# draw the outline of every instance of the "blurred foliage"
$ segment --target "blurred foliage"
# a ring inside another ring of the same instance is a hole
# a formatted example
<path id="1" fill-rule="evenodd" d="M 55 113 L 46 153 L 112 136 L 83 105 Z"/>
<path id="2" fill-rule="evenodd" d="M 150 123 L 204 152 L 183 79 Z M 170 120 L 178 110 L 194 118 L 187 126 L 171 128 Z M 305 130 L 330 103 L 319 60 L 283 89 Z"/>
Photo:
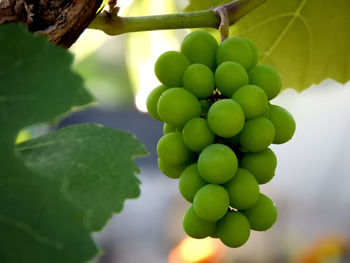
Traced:
<path id="1" fill-rule="evenodd" d="M 124 38 L 123 37 L 110 39 L 95 52 L 91 54 L 74 66 L 75 71 L 79 73 L 84 78 L 86 87 L 95 97 L 98 102 L 100 107 L 119 107 L 117 108 L 133 107 L 134 100 L 134 96 L 129 79 L 124 56 L 123 57 L 124 42 Z"/>

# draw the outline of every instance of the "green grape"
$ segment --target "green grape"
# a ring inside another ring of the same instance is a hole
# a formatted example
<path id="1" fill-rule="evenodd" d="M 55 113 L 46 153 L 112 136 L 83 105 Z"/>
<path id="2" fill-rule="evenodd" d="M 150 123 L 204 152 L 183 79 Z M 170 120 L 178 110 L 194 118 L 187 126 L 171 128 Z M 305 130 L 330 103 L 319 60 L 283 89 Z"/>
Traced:
<path id="1" fill-rule="evenodd" d="M 182 88 L 171 88 L 164 92 L 159 99 L 157 107 L 158 113 L 161 119 L 165 122 L 175 126 L 181 127 L 189 120 L 196 117 L 199 117 L 201 113 L 201 105 L 196 97 L 188 91 Z"/>
<path id="2" fill-rule="evenodd" d="M 195 95 L 196 97 L 201 99 L 209 97 L 213 93 L 215 85 L 214 76 L 213 72 L 206 66 L 202 64 L 192 64 L 186 68 L 184 73 L 183 80 L 184 87 Z"/>
<path id="3" fill-rule="evenodd" d="M 183 141 L 182 137 L 182 133 L 178 132 L 172 132 L 166 134 L 162 137 L 160 139 L 157 146 L 157 153 L 160 159 L 161 159 L 166 163 L 167 163 L 171 165 L 177 165 L 185 162 L 190 160 L 191 159 L 193 155 L 191 151 L 187 148 Z"/>
<path id="4" fill-rule="evenodd" d="M 222 186 L 214 184 L 207 184 L 198 190 L 195 195 L 193 204 L 196 214 L 202 219 L 209 222 L 213 222 L 218 220 L 223 217 L 226 213 L 229 207 L 229 196 L 225 188 Z"/>
<path id="5" fill-rule="evenodd" d="M 249 83 L 249 78 L 247 73 L 243 66 L 235 62 L 224 62 L 216 69 L 215 74 L 215 81 L 217 89 L 226 97 L 231 97 L 237 89 Z"/>
<path id="6" fill-rule="evenodd" d="M 167 123 L 164 123 L 163 126 L 163 133 L 164 135 L 171 132 L 181 132 L 182 130 L 182 128 L 181 127 L 177 127 Z"/>
<path id="7" fill-rule="evenodd" d="M 270 228 L 272 227 L 272 226 L 275 222 L 277 218 L 277 210 L 275 205 L 273 201 L 265 195 L 261 193 L 258 200 L 254 206 L 246 210 L 242 210 L 241 212 L 246 216 L 250 224 L 250 226 L 252 230 L 261 231 L 265 231 Z"/>
<path id="8" fill-rule="evenodd" d="M 244 112 L 245 118 L 248 119 L 254 118 L 259 116 L 266 112 L 268 107 L 268 100 L 266 94 L 262 89 L 257 86 L 253 85 L 246 85 L 242 87 L 241 87 L 236 91 L 232 97 L 232 99 L 239 103 L 242 108 Z"/>
<path id="9" fill-rule="evenodd" d="M 159 56 L 155 64 L 155 74 L 159 81 L 163 84 L 168 87 L 177 87 L 182 86 L 183 82 L 182 83 L 183 74 L 185 70 L 190 64 L 190 62 L 186 56 L 179 52 L 175 51 L 168 51 Z"/>
<path id="10" fill-rule="evenodd" d="M 234 152 L 227 146 L 222 144 L 212 144 L 204 149 L 200 154 L 198 160 L 198 170 L 203 179 L 208 182 L 215 184 L 222 184 L 232 179 L 235 174 L 237 170 L 238 165 L 238 161 L 236 156 Z"/>
<path id="11" fill-rule="evenodd" d="M 243 128 L 245 119 L 243 111 L 241 107 L 238 103 L 231 99 L 223 99 L 215 102 L 210 108 L 208 114 L 208 123 L 211 130 L 216 134 L 220 136 L 225 138 L 232 137 L 239 133 Z"/>
<path id="12" fill-rule="evenodd" d="M 217 65 L 219 65 L 227 61 L 233 61 L 238 63 L 242 65 L 245 69 L 249 69 L 253 64 L 254 60 L 251 48 L 249 44 L 245 41 L 240 38 L 236 37 L 232 37 L 225 40 L 218 46 L 216 55 L 216 59 Z"/>
<path id="13" fill-rule="evenodd" d="M 277 144 L 281 144 L 286 142 L 290 140 L 294 134 L 296 126 L 295 121 L 292 115 L 285 109 L 279 106 L 275 105 L 271 105 L 270 108 L 269 116 L 269 120 L 273 123 L 275 130 L 275 137 L 273 143 Z"/>
<path id="14" fill-rule="evenodd" d="M 255 204 L 258 199 L 259 195 L 259 185 L 256 179 L 249 171 L 244 169 L 238 168 L 238 169 L 234 177 L 228 182 L 224 186 L 229 193 L 230 201 L 230 205 L 234 208 L 238 209 L 238 210 L 242 209 L 246 209 L 251 207 Z"/>
<path id="15" fill-rule="evenodd" d="M 277 96 L 281 89 L 282 84 L 281 82 L 281 78 L 279 74 L 276 70 L 276 69 L 271 66 L 267 65 L 258 65 L 249 70 L 248 74 L 249 76 L 250 84 L 256 85 L 263 89 L 267 95 L 268 99 L 270 100 Z"/>
<path id="16" fill-rule="evenodd" d="M 266 110 L 261 116 L 264 117 L 269 118 L 270 112 L 270 108 L 271 104 L 268 104 L 268 106 Z"/>
<path id="17" fill-rule="evenodd" d="M 197 163 L 193 164 L 192 164 L 185 169 L 181 174 L 179 181 L 179 188 L 180 192 L 184 198 L 188 201 L 192 203 L 195 195 L 198 190 L 202 187 L 207 184 L 199 174 L 197 166 Z"/>
<path id="18" fill-rule="evenodd" d="M 221 241 L 227 246 L 232 248 L 236 248 L 241 246 L 246 243 L 249 238 L 250 234 L 250 225 L 248 220 L 242 213 L 234 211 L 229 211 L 218 223 L 218 234 Z"/>
<path id="19" fill-rule="evenodd" d="M 239 141 L 242 147 L 248 151 L 255 152 L 259 152 L 265 149 L 273 142 L 275 134 L 275 130 L 273 125 L 271 121 L 264 117 L 259 117 L 246 121 L 246 122 L 239 136 Z"/>
<path id="20" fill-rule="evenodd" d="M 212 69 L 216 68 L 215 67 L 216 52 L 218 44 L 215 38 L 209 33 L 205 31 L 201 30 L 197 30 L 187 35 L 184 39 L 181 46 L 181 52 L 187 56 L 191 63 L 198 63 L 203 64 L 207 66 Z"/>
<path id="21" fill-rule="evenodd" d="M 272 150 L 269 148 L 261 152 L 253 153 L 248 152 L 244 154 L 244 155 L 240 161 L 240 167 L 248 170 L 254 175 L 257 180 L 259 184 L 264 184 L 268 182 L 273 178 L 277 164 L 277 159 L 275 155 Z"/>
<path id="22" fill-rule="evenodd" d="M 195 212 L 193 206 L 190 206 L 187 210 L 184 216 L 183 221 L 183 228 L 187 235 L 193 238 L 200 239 L 210 236 L 214 235 L 217 231 L 215 222 L 208 222 L 201 219 Z"/>
<path id="23" fill-rule="evenodd" d="M 166 86 L 162 85 L 160 85 L 151 91 L 148 96 L 146 101 L 146 105 L 148 112 L 153 119 L 160 121 L 162 121 L 157 111 L 157 105 L 159 98 L 164 91 L 168 89 Z"/>
<path id="24" fill-rule="evenodd" d="M 253 42 L 253 41 L 247 38 L 243 37 L 238 37 L 241 39 L 245 41 L 249 46 L 251 50 L 252 54 L 252 63 L 251 67 L 255 66 L 257 64 L 258 58 L 258 52 L 257 48 Z"/>
<path id="25" fill-rule="evenodd" d="M 175 179 L 179 178 L 181 174 L 184 170 L 189 164 L 189 162 L 181 163 L 176 165 L 172 165 L 167 163 L 161 159 L 159 157 L 158 160 L 158 164 L 159 168 L 163 174 L 170 178 Z"/>
<path id="26" fill-rule="evenodd" d="M 210 129 L 208 125 L 208 121 L 206 119 L 200 118 L 194 118 L 190 120 L 185 124 L 185 125 L 182 132 L 183 134 L 183 138 L 184 142 L 189 149 L 196 152 L 199 152 L 209 145 L 213 143 L 215 139 L 215 135 Z"/>

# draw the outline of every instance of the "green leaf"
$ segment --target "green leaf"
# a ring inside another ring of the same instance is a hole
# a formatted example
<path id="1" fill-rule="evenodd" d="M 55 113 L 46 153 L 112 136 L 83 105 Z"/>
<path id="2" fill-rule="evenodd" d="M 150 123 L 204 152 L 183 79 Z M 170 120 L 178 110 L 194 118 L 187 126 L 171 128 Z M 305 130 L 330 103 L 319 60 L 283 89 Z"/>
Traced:
<path id="1" fill-rule="evenodd" d="M 63 48 L 52 45 L 43 37 L 34 36 L 27 31 L 23 25 L 16 24 L 0 25 L 0 164 L 0 248 L 1 262 L 26 263 L 41 263 L 84 262 L 96 254 L 97 250 L 88 230 L 83 223 L 85 213 L 65 197 L 61 192 L 60 185 L 55 181 L 32 172 L 25 167 L 22 161 L 18 160 L 14 154 L 14 144 L 18 131 L 27 126 L 35 123 L 51 121 L 64 114 L 74 107 L 80 107 L 92 101 L 91 97 L 83 88 L 81 78 L 70 70 L 72 58 Z"/>
<path id="2" fill-rule="evenodd" d="M 301 91 L 313 84 L 317 84 L 328 78 L 344 83 L 350 79 L 350 69 L 349 65 L 350 57 L 350 36 L 349 32 L 350 24 L 350 0 L 337 0 L 333 1 L 323 0 L 299 0 L 295 1 L 285 0 L 271 0 L 254 10 L 236 24 L 232 26 L 230 31 L 231 35 L 245 36 L 253 40 L 256 44 L 260 52 L 260 63 L 269 64 L 275 67 L 283 77 L 283 88 L 291 88 Z M 192 0 L 190 4 L 200 3 L 200 0 Z M 213 0 L 212 3 L 217 3 Z"/>
<path id="3" fill-rule="evenodd" d="M 125 132 L 90 124 L 71 126 L 45 136 L 25 142 L 17 146 L 18 153 L 24 160 L 27 167 L 42 175 L 63 182 L 63 193 L 85 212 L 85 222 L 88 228 L 95 231 L 100 230 L 113 213 L 122 211 L 124 199 L 138 197 L 140 192 L 139 187 L 139 181 L 134 174 L 140 172 L 131 157 L 146 155 L 147 152 L 142 144 L 132 135 Z"/>
<path id="4" fill-rule="evenodd" d="M 185 9 L 185 11 L 190 11 L 205 10 L 214 7 L 230 2 L 232 2 L 232 0 L 189 0 L 189 4 Z"/>

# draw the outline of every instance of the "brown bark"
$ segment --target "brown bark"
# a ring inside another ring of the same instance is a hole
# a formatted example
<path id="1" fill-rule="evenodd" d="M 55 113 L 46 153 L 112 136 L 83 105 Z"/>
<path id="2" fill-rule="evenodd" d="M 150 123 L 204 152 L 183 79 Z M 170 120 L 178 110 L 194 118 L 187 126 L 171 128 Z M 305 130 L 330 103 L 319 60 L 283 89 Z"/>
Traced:
<path id="1" fill-rule="evenodd" d="M 58 44 L 66 48 L 70 47 L 77 39 L 95 17 L 96 13 L 103 0 L 22 0 L 0 0 L 0 24 L 7 23 L 13 23 L 20 22 L 26 24 L 29 30 L 38 34 L 47 36 L 52 43 Z"/>

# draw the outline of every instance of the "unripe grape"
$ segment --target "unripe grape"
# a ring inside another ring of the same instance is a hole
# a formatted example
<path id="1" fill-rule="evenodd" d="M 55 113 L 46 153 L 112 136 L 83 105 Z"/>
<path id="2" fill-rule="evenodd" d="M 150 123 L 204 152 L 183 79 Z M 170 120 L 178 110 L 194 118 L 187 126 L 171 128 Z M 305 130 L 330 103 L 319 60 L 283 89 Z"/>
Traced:
<path id="1" fill-rule="evenodd" d="M 273 201 L 265 195 L 261 193 L 258 200 L 254 206 L 246 210 L 242 210 L 241 212 L 246 216 L 250 224 L 250 226 L 252 230 L 261 231 L 265 231 L 270 228 L 272 227 L 272 226 L 275 222 L 277 218 L 277 210 L 275 205 Z"/>
<path id="2" fill-rule="evenodd" d="M 217 233 L 216 227 L 216 223 L 214 222 L 208 222 L 201 219 L 195 212 L 193 206 L 190 206 L 187 210 L 183 219 L 183 228 L 187 235 L 193 238 L 200 239 L 210 236 L 215 235 L 216 231 Z"/>
<path id="3" fill-rule="evenodd" d="M 263 89 L 267 95 L 268 99 L 270 100 L 277 96 L 281 89 L 282 84 L 281 82 L 281 78 L 279 74 L 276 70 L 276 69 L 271 66 L 267 65 L 258 65 L 249 70 L 248 74 L 249 76 L 250 84 L 256 85 Z"/>
<path id="4" fill-rule="evenodd" d="M 160 139 L 157 146 L 157 153 L 160 159 L 161 159 L 165 162 L 171 165 L 177 165 L 183 163 L 190 160 L 191 159 L 193 155 L 191 151 L 187 148 L 183 141 L 182 137 L 182 133 L 178 132 L 170 132 L 172 133 L 168 133 L 162 137 Z"/>
<path id="5" fill-rule="evenodd" d="M 223 217 L 226 213 L 229 207 L 229 196 L 225 188 L 222 186 L 214 184 L 207 184 L 198 190 L 195 195 L 193 204 L 196 214 L 202 219 L 209 222 L 213 222 L 218 220 Z"/>
<path id="6" fill-rule="evenodd" d="M 239 133 L 242 129 L 244 125 L 244 119 L 245 121 L 244 113 L 241 107 L 238 103 L 231 99 L 223 99 L 215 102 L 210 108 L 208 114 L 208 123 L 211 130 L 216 134 L 220 136 L 225 138 L 232 137 Z"/>
<path id="7" fill-rule="evenodd" d="M 235 174 L 237 170 L 238 165 L 238 161 L 236 156 L 234 152 L 227 146 L 222 144 L 212 144 L 204 149 L 200 154 L 198 160 L 198 170 L 203 179 L 208 182 L 215 184 L 222 184 L 230 180 Z"/>
<path id="8" fill-rule="evenodd" d="M 188 201 L 192 203 L 195 195 L 198 190 L 202 187 L 207 184 L 199 174 L 197 166 L 197 163 L 193 164 L 192 164 L 185 169 L 181 174 L 179 181 L 179 188 L 180 192 L 184 198 Z"/>
<path id="9" fill-rule="evenodd" d="M 209 145 L 213 143 L 215 139 L 215 135 L 209 128 L 207 120 L 202 118 L 194 118 L 190 120 L 185 124 L 185 125 L 182 132 L 183 134 L 183 138 L 184 142 L 189 149 L 196 152 L 199 152 Z"/>
<path id="10" fill-rule="evenodd" d="M 254 152 L 258 152 L 262 151 L 268 147 L 272 143 L 274 139 L 275 133 L 274 127 L 270 120 L 264 117 L 259 117 L 246 121 L 246 122 L 239 136 L 239 141 L 243 148 L 249 151 Z"/>
<path id="11" fill-rule="evenodd" d="M 172 88 L 167 90 L 160 96 L 157 107 L 158 113 L 161 119 L 165 122 L 175 126 L 181 127 L 189 120 L 196 117 L 199 117 L 201 113 L 201 106 L 197 98 L 192 94 L 188 91 L 182 88 Z"/>
<path id="12" fill-rule="evenodd" d="M 218 223 L 218 234 L 221 241 L 227 246 L 232 248 L 236 248 L 241 246 L 246 243 L 249 238 L 250 234 L 250 225 L 248 220 L 242 213 L 234 211 L 229 211 Z"/>
<path id="13" fill-rule="evenodd" d="M 273 143 L 277 144 L 281 144 L 286 142 L 290 140 L 294 134 L 296 126 L 295 121 L 292 115 L 285 109 L 279 106 L 275 105 L 271 105 L 270 108 L 269 116 L 269 120 L 273 123 L 275 130 L 275 137 Z"/>
<path id="14" fill-rule="evenodd" d="M 255 66 L 257 64 L 258 58 L 258 51 L 256 46 L 250 39 L 243 37 L 238 37 L 241 39 L 245 41 L 249 46 L 251 50 L 252 54 L 252 63 L 251 67 Z"/>
<path id="15" fill-rule="evenodd" d="M 238 169 L 234 177 L 228 182 L 224 186 L 228 192 L 230 197 L 230 205 L 234 208 L 239 209 L 237 210 L 246 209 L 251 207 L 257 202 L 259 195 L 259 185 L 256 179 L 249 171 L 244 169 L 238 168 Z"/>
<path id="16" fill-rule="evenodd" d="M 244 154 L 244 155 L 240 161 L 240 167 L 248 170 L 254 175 L 257 180 L 259 184 L 264 184 L 268 182 L 273 178 L 277 164 L 277 159 L 275 155 L 272 150 L 269 148 L 261 152 L 253 153 L 248 152 Z"/>
<path id="17" fill-rule="evenodd" d="M 179 52 L 175 51 L 168 51 L 159 56 L 155 64 L 155 74 L 160 82 L 164 84 L 165 86 L 170 87 L 179 87 L 183 84 L 182 80 L 185 69 L 191 64 L 187 57 L 183 54 Z"/>
<path id="18" fill-rule="evenodd" d="M 215 74 L 215 81 L 217 89 L 226 97 L 231 97 L 237 89 L 249 83 L 249 78 L 247 73 L 243 66 L 235 62 L 224 62 L 216 69 Z"/>
<path id="19" fill-rule="evenodd" d="M 181 127 L 177 127 L 167 123 L 164 123 L 163 126 L 163 133 L 164 135 L 171 132 L 181 132 L 182 130 L 182 128 Z"/>
<path id="20" fill-rule="evenodd" d="M 201 99 L 209 97 L 213 92 L 215 86 L 214 75 L 212 71 L 206 66 L 202 64 L 193 64 L 189 66 L 188 66 L 185 71 L 184 73 L 183 80 L 184 87 L 195 95 L 196 97 Z"/>
<path id="21" fill-rule="evenodd" d="M 236 37 L 232 37 L 223 41 L 218 47 L 216 55 L 216 59 L 217 65 L 219 65 L 224 62 L 229 61 L 233 61 L 238 63 L 242 65 L 245 69 L 249 69 L 253 64 L 254 63 L 253 58 L 254 60 L 251 48 L 246 42 L 240 38 Z"/>
<path id="22" fill-rule="evenodd" d="M 181 163 L 176 165 L 172 165 L 167 163 L 161 159 L 159 157 L 158 160 L 158 166 L 162 173 L 168 177 L 174 179 L 175 179 L 179 178 L 181 174 L 184 170 L 189 164 L 189 162 Z"/>
<path id="23" fill-rule="evenodd" d="M 236 91 L 232 97 L 232 99 L 239 103 L 242 108 L 244 112 L 245 118 L 248 119 L 254 118 L 259 116 L 266 112 L 268 107 L 268 101 L 266 93 L 260 88 L 258 86 L 252 85 L 246 85 L 242 87 L 241 87 Z"/>
<path id="24" fill-rule="evenodd" d="M 159 98 L 164 91 L 168 89 L 166 86 L 162 85 L 160 85 L 151 91 L 148 96 L 146 101 L 146 105 L 148 112 L 154 120 L 162 121 L 157 111 L 157 105 Z"/>
<path id="25" fill-rule="evenodd" d="M 215 69 L 216 52 L 218 44 L 215 38 L 211 34 L 206 31 L 202 30 L 197 30 L 187 35 L 184 39 L 181 46 L 181 52 L 187 56 L 191 63 L 198 63 L 203 64 L 207 66 L 212 69 Z"/>

